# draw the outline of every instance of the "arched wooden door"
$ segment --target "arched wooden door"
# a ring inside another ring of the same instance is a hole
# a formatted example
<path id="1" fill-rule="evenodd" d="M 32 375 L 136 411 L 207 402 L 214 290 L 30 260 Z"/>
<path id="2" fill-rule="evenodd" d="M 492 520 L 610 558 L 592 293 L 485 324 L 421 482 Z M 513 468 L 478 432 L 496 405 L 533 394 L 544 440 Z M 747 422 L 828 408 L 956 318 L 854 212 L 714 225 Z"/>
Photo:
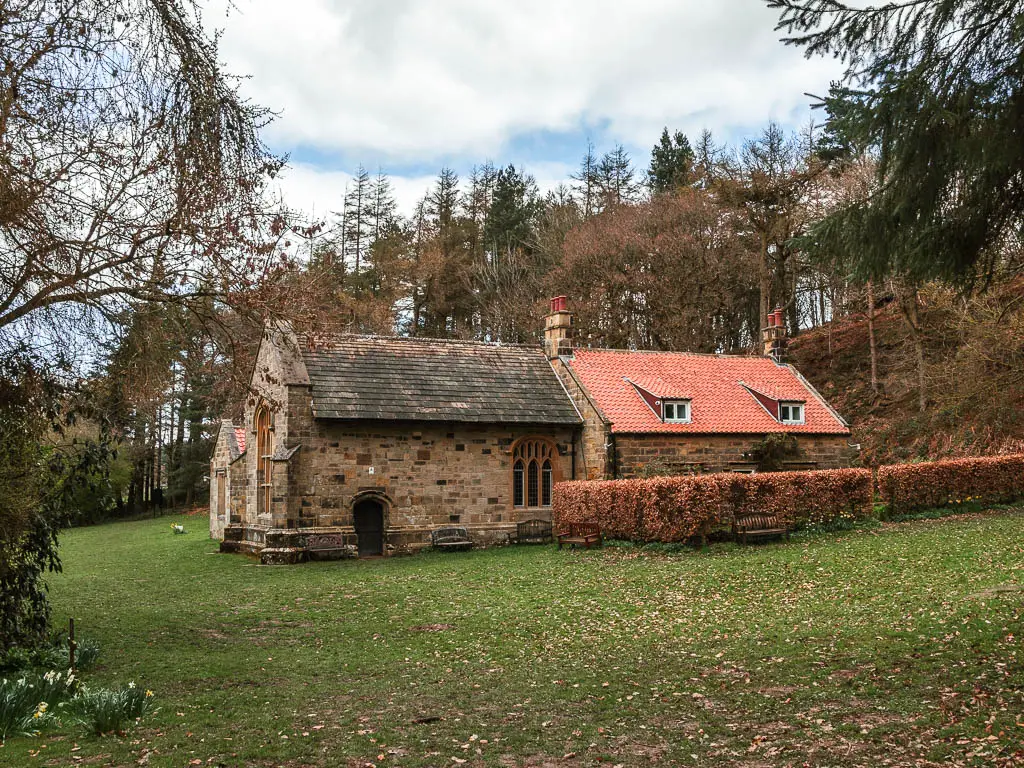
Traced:
<path id="1" fill-rule="evenodd" d="M 353 509 L 354 526 L 358 543 L 358 553 L 360 557 L 383 555 L 384 549 L 384 506 L 380 501 L 373 499 L 365 499 L 356 503 Z"/>

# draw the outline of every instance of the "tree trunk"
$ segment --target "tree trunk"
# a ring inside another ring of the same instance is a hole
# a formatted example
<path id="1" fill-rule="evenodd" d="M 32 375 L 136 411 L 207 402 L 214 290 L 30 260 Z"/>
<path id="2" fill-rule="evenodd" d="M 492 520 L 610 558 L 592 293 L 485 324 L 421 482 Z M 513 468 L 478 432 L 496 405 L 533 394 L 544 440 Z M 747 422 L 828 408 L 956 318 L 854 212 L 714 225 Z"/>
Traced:
<path id="1" fill-rule="evenodd" d="M 168 476 L 169 503 L 173 507 L 176 502 L 177 494 L 182 474 L 181 470 L 184 457 L 184 436 L 186 411 L 187 381 L 183 376 L 181 387 L 176 398 L 177 408 L 177 420 L 174 444 L 174 460 L 173 474 L 169 469 Z"/>
<path id="2" fill-rule="evenodd" d="M 869 280 L 867 284 L 868 320 L 869 347 L 870 351 L 871 385 L 872 391 L 876 398 L 879 394 L 879 390 L 877 356 L 877 345 L 875 329 L 875 298 L 874 294 L 873 281 Z"/>
<path id="3" fill-rule="evenodd" d="M 770 304 L 772 277 L 769 263 L 768 242 L 767 234 L 761 233 L 761 246 L 759 267 L 760 313 L 759 319 L 760 323 L 759 338 L 755 339 L 755 344 L 760 346 L 764 340 L 761 336 L 768 325 L 768 315 L 771 310 Z"/>
<path id="4" fill-rule="evenodd" d="M 162 448 L 163 430 L 162 417 L 163 408 L 162 404 L 157 407 L 155 418 L 156 431 L 155 446 L 155 484 L 157 489 L 162 488 L 162 471 L 163 453 Z"/>
<path id="5" fill-rule="evenodd" d="M 919 319 L 917 290 L 913 287 L 905 286 L 900 291 L 900 307 L 914 347 L 918 382 L 918 401 L 919 411 L 923 413 L 927 408 L 927 392 L 924 347 Z"/>

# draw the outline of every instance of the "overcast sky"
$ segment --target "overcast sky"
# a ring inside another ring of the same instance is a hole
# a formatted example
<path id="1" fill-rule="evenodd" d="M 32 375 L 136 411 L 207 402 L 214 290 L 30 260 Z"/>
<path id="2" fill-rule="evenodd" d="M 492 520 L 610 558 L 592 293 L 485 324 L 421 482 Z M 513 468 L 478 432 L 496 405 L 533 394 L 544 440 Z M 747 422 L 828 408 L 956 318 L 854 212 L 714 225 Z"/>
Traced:
<path id="1" fill-rule="evenodd" d="M 682 130 L 693 140 L 706 127 L 720 140 L 737 144 L 774 119 L 796 130 L 811 118 L 806 92 L 822 94 L 841 71 L 833 60 L 804 59 L 801 51 L 783 46 L 775 29 L 776 16 L 759 0 L 304 0 L 238 0 L 228 13 L 222 0 L 211 0 L 206 26 L 223 31 L 220 55 L 230 73 L 249 77 L 242 86 L 246 95 L 281 114 L 265 133 L 271 148 L 292 158 L 282 188 L 291 205 L 319 215 L 339 208 L 346 181 L 359 163 L 374 173 L 380 167 L 393 178 L 402 210 L 407 213 L 444 164 L 463 174 L 482 160 L 523 165 L 545 189 L 563 179 L 576 167 L 589 138 L 600 152 L 621 141 L 639 168 L 646 168 L 651 150 L 663 127 Z"/>

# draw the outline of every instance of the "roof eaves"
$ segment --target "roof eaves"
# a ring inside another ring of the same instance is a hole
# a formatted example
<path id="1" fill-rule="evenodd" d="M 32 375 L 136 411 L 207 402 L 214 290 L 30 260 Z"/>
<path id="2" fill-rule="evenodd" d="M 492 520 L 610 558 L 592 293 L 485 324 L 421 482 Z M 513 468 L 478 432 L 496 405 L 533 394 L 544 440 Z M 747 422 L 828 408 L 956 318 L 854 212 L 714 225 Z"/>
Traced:
<path id="1" fill-rule="evenodd" d="M 792 365 L 788 365 L 788 367 L 805 387 L 840 424 L 849 431 L 850 427 L 849 423 L 824 399 L 812 384 Z"/>
<path id="2" fill-rule="evenodd" d="M 572 366 L 573 356 L 562 356 L 560 359 L 568 373 L 605 425 L 612 426 L 612 423 L 610 419 L 600 406 L 597 400 L 581 380 Z"/>
<path id="3" fill-rule="evenodd" d="M 578 418 L 581 425 L 585 423 L 585 419 L 576 404 L 574 400 L 569 393 L 553 364 L 549 359 L 548 363 L 556 379 L 561 387 Z"/>

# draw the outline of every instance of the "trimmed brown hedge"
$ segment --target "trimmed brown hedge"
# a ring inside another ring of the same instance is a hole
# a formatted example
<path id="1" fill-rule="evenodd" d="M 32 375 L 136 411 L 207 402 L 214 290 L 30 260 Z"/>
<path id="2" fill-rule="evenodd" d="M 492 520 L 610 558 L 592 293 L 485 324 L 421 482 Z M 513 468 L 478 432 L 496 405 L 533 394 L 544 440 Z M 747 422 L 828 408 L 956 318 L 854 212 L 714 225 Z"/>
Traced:
<path id="1" fill-rule="evenodd" d="M 596 521 L 607 537 L 642 542 L 682 542 L 718 528 L 730 528 L 735 518 L 750 514 L 773 514 L 789 524 L 823 523 L 862 518 L 871 515 L 873 499 L 872 475 L 869 470 L 846 469 L 746 475 L 734 473 L 639 480 L 564 482 L 554 486 L 553 515 L 556 527 L 569 522 Z"/>
<path id="2" fill-rule="evenodd" d="M 1024 455 L 952 460 L 927 463 L 883 466 L 878 469 L 878 490 L 892 515 L 971 502 L 990 503 L 1005 503 L 1024 498 Z"/>

